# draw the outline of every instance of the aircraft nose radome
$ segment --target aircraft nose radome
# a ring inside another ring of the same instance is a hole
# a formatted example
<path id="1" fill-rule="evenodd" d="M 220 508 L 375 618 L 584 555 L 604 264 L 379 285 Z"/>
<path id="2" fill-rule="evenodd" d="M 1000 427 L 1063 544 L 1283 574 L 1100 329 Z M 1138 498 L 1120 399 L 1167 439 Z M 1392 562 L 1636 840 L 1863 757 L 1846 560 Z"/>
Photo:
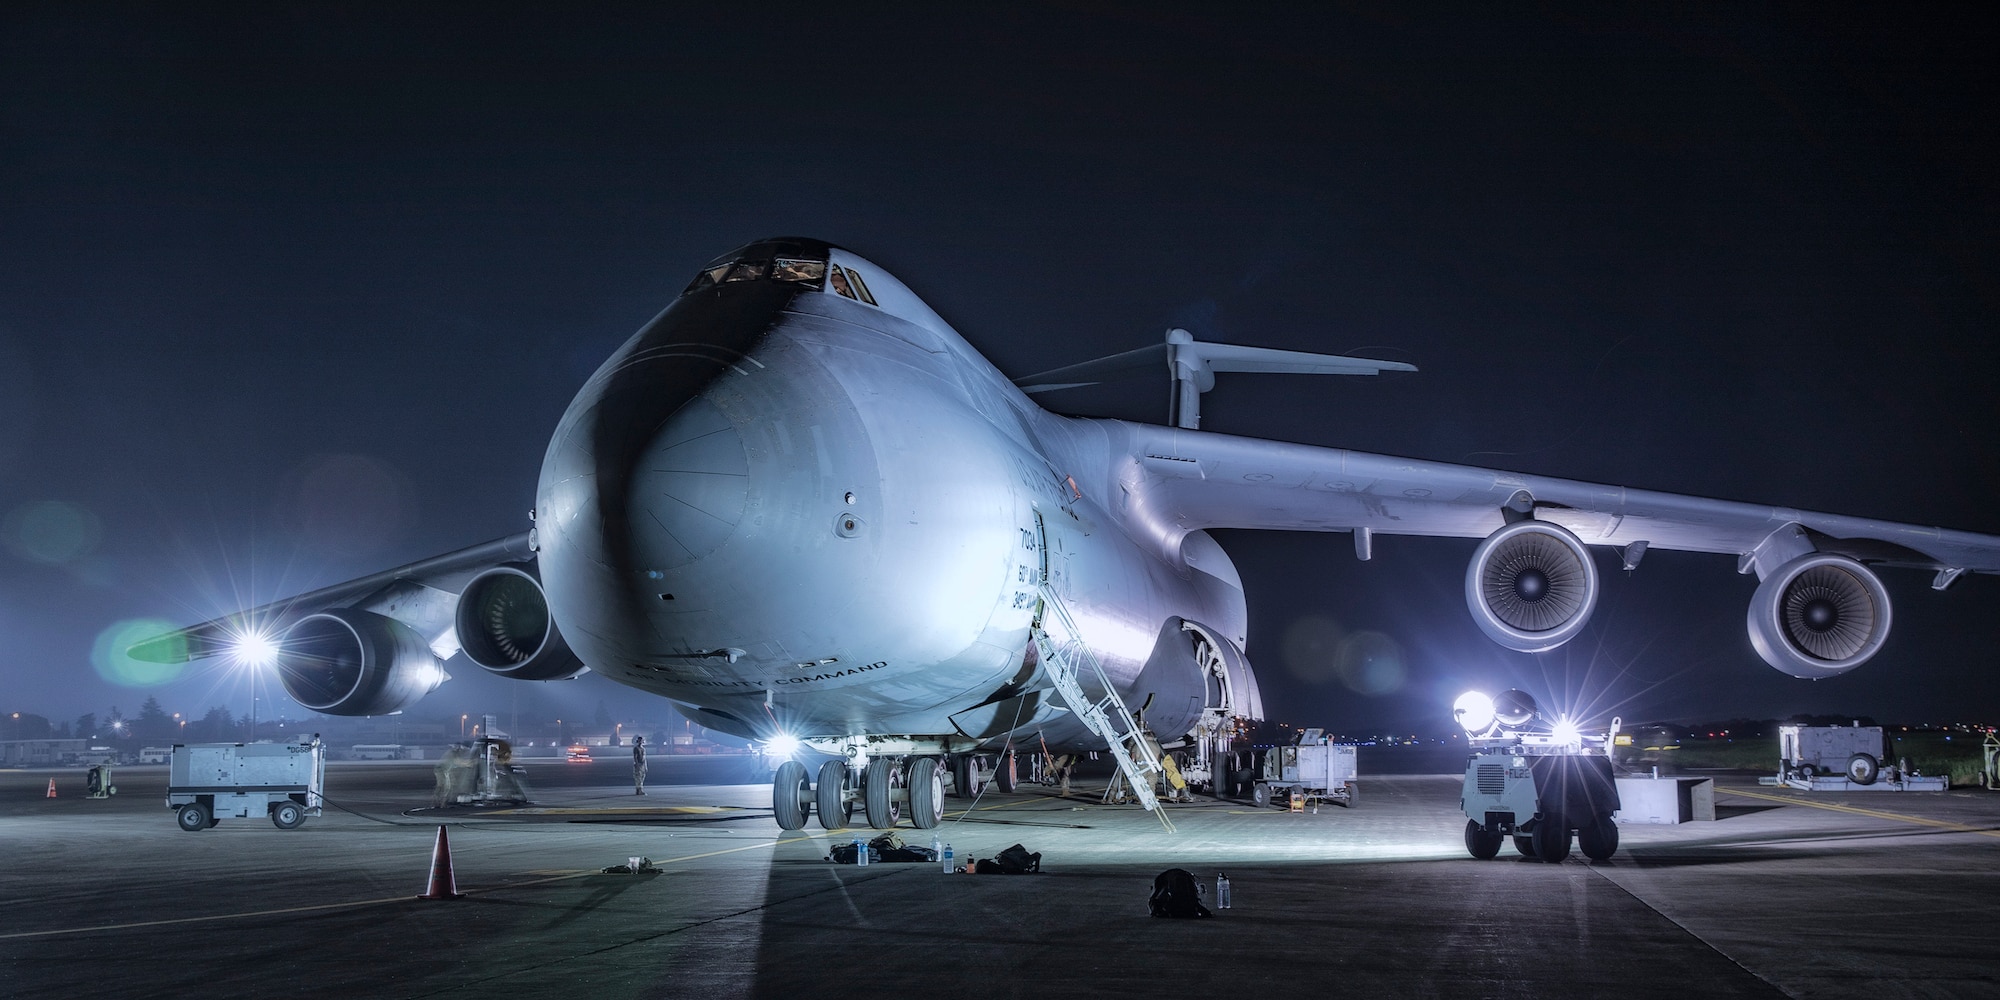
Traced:
<path id="1" fill-rule="evenodd" d="M 653 558 L 656 569 L 669 569 L 688 564 L 717 549 L 731 536 L 746 507 L 749 480 L 747 459 L 741 434 L 712 402 L 698 397 L 676 412 L 665 424 L 635 471 L 632 486 L 635 509 L 632 516 L 634 541 Z"/>

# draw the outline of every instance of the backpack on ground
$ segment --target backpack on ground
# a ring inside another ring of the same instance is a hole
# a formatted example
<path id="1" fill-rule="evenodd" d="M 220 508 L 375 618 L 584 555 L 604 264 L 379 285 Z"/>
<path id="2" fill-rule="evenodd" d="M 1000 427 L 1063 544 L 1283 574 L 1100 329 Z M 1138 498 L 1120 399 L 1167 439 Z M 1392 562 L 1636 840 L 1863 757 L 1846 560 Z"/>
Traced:
<path id="1" fill-rule="evenodd" d="M 1150 914 L 1155 917 L 1178 918 L 1205 918 L 1214 915 L 1200 901 L 1198 888 L 1194 876 L 1185 869 L 1174 868 L 1164 871 L 1156 877 L 1149 903 Z"/>

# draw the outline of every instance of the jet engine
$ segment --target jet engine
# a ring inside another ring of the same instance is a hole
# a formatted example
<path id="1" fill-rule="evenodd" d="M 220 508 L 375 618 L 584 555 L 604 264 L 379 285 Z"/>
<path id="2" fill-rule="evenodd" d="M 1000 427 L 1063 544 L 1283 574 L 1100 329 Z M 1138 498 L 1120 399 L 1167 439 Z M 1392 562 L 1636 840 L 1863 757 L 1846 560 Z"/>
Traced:
<path id="1" fill-rule="evenodd" d="M 337 608 L 305 616 L 290 627 L 279 640 L 275 666 L 286 691 L 303 707 L 326 714 L 348 716 L 388 714 L 400 710 L 436 688 L 447 676 L 427 643 L 411 627 L 383 615 L 352 608 Z"/>
<path id="2" fill-rule="evenodd" d="M 1598 576 L 1589 552 L 1573 533 L 1554 523 L 1524 519 L 1503 527 L 1486 538 L 1476 549 L 1467 572 L 1465 588 L 1469 609 L 1480 628 L 1499 645 L 1521 652 L 1543 652 L 1557 647 L 1575 636 L 1588 621 L 1598 594 Z"/>
<path id="3" fill-rule="evenodd" d="M 555 627 L 539 577 L 531 565 L 511 564 L 491 568 L 479 574 L 462 590 L 455 614 L 456 633 L 464 655 L 474 663 L 493 673 L 519 680 L 558 680 L 574 677 L 586 669 Z"/>
<path id="4" fill-rule="evenodd" d="M 1767 663 L 1792 676 L 1809 679 L 1836 676 L 1864 663 L 1878 651 L 1888 635 L 1891 622 L 1890 601 L 1877 576 L 1853 558 L 1829 553 L 1809 553 L 1783 564 L 1764 578 L 1753 595 L 1748 614 L 1748 632 L 1754 648 Z"/>

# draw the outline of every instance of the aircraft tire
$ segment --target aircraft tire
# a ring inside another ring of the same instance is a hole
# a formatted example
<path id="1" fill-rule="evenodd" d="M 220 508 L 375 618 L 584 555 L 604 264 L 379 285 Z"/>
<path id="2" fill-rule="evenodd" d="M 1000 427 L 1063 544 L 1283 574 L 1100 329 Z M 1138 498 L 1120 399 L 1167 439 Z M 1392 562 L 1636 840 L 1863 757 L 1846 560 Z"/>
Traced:
<path id="1" fill-rule="evenodd" d="M 847 826 L 851 820 L 852 804 L 844 794 L 849 768 L 844 760 L 831 760 L 822 764 L 818 772 L 818 781 L 815 794 L 815 804 L 822 827 L 829 830 L 839 829 Z"/>
<path id="2" fill-rule="evenodd" d="M 804 828 L 807 817 L 806 797 L 808 790 L 804 765 L 796 760 L 787 760 L 778 767 L 773 778 L 773 807 L 774 817 L 782 830 L 794 831 Z"/>
<path id="3" fill-rule="evenodd" d="M 1464 833 L 1465 845 L 1471 857 L 1478 860 L 1490 860 L 1498 854 L 1503 838 L 1501 834 L 1487 832 L 1476 821 L 1468 819 Z"/>
<path id="4" fill-rule="evenodd" d="M 895 799 L 895 790 L 902 784 L 902 773 L 896 762 L 884 757 L 878 757 L 869 761 L 864 776 L 864 802 L 866 819 L 871 827 L 877 829 L 889 829 L 895 826 L 900 814 L 900 804 Z"/>
<path id="5" fill-rule="evenodd" d="M 1525 835 L 1514 835 L 1511 839 L 1518 854 L 1525 858 L 1534 858 L 1535 856 L 1532 837 Z"/>
<path id="6" fill-rule="evenodd" d="M 950 768 L 953 779 L 953 794 L 960 798 L 972 798 L 977 794 L 973 776 L 975 771 L 973 754 L 958 754 L 949 758 Z"/>
<path id="7" fill-rule="evenodd" d="M 933 829 L 941 823 L 943 816 L 943 781 L 938 759 L 931 757 L 920 757 L 913 761 L 909 768 L 908 782 L 912 824 L 919 829 Z"/>
<path id="8" fill-rule="evenodd" d="M 1619 829 L 1610 816 L 1600 816 L 1588 825 L 1579 828 L 1577 832 L 1577 847 L 1591 861 L 1606 861 L 1617 851 L 1619 840 Z"/>
<path id="9" fill-rule="evenodd" d="M 1019 785 L 1015 755 L 1012 750 L 1007 750 L 999 757 L 992 783 L 1000 793 L 1013 793 Z"/>
<path id="10" fill-rule="evenodd" d="M 1558 815 L 1545 815 L 1532 834 L 1532 839 L 1536 857 L 1548 863 L 1559 863 L 1568 857 L 1571 846 L 1570 828 L 1565 817 Z"/>
<path id="11" fill-rule="evenodd" d="M 213 824 L 204 807 L 198 803 L 191 803 L 180 806 L 176 815 L 178 827 L 187 832 L 199 832 L 210 828 Z"/>

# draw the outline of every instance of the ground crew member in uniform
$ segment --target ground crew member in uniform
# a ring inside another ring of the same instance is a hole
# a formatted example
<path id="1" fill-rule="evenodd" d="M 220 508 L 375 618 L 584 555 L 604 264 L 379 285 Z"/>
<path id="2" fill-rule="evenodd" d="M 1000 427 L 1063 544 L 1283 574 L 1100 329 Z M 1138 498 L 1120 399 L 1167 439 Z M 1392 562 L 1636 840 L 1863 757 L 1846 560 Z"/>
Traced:
<path id="1" fill-rule="evenodd" d="M 647 771 L 646 755 L 643 736 L 634 736 L 632 758 L 632 771 L 634 786 L 634 794 L 639 795 L 644 795 L 644 787 Z"/>

